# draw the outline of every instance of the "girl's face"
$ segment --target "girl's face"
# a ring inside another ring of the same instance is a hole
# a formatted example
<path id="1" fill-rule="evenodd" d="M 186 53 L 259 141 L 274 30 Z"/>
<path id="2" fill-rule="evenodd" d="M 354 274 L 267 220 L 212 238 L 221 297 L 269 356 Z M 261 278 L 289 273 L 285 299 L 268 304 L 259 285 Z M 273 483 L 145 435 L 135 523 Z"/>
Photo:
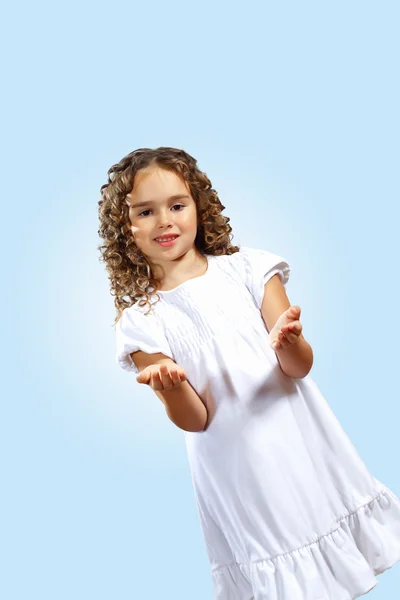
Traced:
<path id="1" fill-rule="evenodd" d="M 149 261 L 164 264 L 179 257 L 193 249 L 197 230 L 197 220 L 196 205 L 186 183 L 173 172 L 156 166 L 152 166 L 136 172 L 133 189 L 126 197 L 126 202 L 130 206 L 129 213 L 132 234 L 137 245 Z M 179 236 L 171 246 L 163 246 L 154 239 L 165 234 Z"/>

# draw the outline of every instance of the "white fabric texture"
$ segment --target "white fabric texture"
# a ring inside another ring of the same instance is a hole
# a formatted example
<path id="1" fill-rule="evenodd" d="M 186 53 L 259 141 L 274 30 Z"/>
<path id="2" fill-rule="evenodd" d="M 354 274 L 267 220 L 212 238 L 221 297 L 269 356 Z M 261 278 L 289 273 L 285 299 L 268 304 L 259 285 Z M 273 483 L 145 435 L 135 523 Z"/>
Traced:
<path id="1" fill-rule="evenodd" d="M 215 600 L 351 600 L 365 594 L 377 584 L 376 576 L 400 561 L 400 502 L 396 495 L 370 473 L 317 386 L 309 375 L 301 379 L 289 378 L 281 369 L 260 312 L 265 284 L 276 272 L 286 287 L 291 269 L 284 258 L 264 250 L 242 247 L 238 253 L 220 256 L 207 255 L 208 269 L 204 275 L 186 281 L 172 290 L 159 292 L 161 300 L 152 304 L 152 313 L 143 315 L 148 308 L 135 305 L 125 310 L 117 326 L 117 362 L 126 370 L 138 372 L 128 354 L 138 349 L 151 353 L 163 352 L 184 368 L 191 384 L 207 407 L 210 422 L 204 432 L 184 432 L 197 508 L 210 564 Z"/>
<path id="2" fill-rule="evenodd" d="M 116 326 L 117 342 L 117 361 L 122 368 L 129 371 L 139 372 L 130 355 L 130 354 L 139 350 L 152 354 L 161 352 L 173 359 L 172 353 L 164 334 L 153 313 L 146 315 L 139 312 L 139 307 L 134 306 L 128 310 L 124 310 Z M 148 307 L 145 308 L 147 313 Z"/>

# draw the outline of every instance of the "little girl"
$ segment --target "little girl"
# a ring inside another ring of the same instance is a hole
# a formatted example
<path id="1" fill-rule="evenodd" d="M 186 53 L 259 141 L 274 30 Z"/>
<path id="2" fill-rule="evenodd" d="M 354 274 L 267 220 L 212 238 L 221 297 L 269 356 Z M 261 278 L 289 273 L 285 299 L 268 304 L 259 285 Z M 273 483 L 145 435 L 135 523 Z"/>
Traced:
<path id="1" fill-rule="evenodd" d="M 135 150 L 111 168 L 99 202 L 101 252 L 107 268 L 118 313 L 116 319 L 117 361 L 122 368 L 137 374 L 137 383 L 149 385 L 164 404 L 167 415 L 184 432 L 197 507 L 210 565 L 215 600 L 351 600 L 367 593 L 378 583 L 376 576 L 400 561 L 400 502 L 393 492 L 369 472 L 309 373 L 313 362 L 312 346 L 303 337 L 299 305 L 291 306 L 285 291 L 291 268 L 285 259 L 269 251 L 231 245 L 229 219 L 221 214 L 224 208 L 207 175 L 198 168 L 196 160 L 181 149 L 165 148 Z"/>

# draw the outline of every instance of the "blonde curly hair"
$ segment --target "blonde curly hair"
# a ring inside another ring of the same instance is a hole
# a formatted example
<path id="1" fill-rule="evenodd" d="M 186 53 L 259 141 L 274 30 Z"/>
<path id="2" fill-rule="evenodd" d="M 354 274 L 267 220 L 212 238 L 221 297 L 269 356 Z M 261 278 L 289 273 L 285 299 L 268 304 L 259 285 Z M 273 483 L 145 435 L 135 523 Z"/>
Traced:
<path id="1" fill-rule="evenodd" d="M 141 148 L 133 151 L 108 170 L 108 182 L 101 187 L 101 199 L 98 203 L 98 212 L 100 223 L 98 234 L 105 242 L 97 248 L 101 254 L 100 261 L 105 262 L 111 286 L 111 293 L 115 298 L 114 303 L 117 313 L 113 326 L 117 323 L 124 309 L 136 303 L 144 295 L 138 306 L 149 305 L 151 311 L 150 297 L 154 295 L 160 300 L 157 290 L 158 281 L 154 278 L 151 267 L 143 254 L 136 244 L 130 228 L 129 208 L 125 200 L 126 196 L 133 188 L 135 175 L 139 170 L 153 165 L 172 171 L 187 183 L 196 205 L 198 227 L 194 245 L 201 254 L 222 255 L 229 255 L 239 251 L 239 247 L 231 244 L 231 232 L 230 219 L 220 213 L 225 209 L 206 174 L 197 167 L 197 161 L 183 150 L 170 147 L 160 147 L 155 149 Z"/>

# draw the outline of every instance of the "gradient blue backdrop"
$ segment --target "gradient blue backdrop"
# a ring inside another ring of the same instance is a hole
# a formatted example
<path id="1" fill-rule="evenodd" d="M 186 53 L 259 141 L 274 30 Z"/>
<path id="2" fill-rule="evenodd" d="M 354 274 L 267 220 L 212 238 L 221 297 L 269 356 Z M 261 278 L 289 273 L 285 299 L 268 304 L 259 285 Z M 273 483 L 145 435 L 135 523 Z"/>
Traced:
<path id="1" fill-rule="evenodd" d="M 51 600 L 212 599 L 211 577 L 194 499 L 182 432 L 169 421 L 157 396 L 116 365 L 115 357 L 114 307 L 104 263 L 99 262 L 97 202 L 109 167 L 135 148 L 165 145 L 183 148 L 197 158 L 218 192 L 233 226 L 233 243 L 267 249 L 288 259 L 292 270 L 287 290 L 291 303 L 301 305 L 304 334 L 315 350 L 312 375 L 372 473 L 400 496 L 398 359 L 399 355 L 398 270 L 399 248 L 399 4 L 395 2 L 247 2 L 241 5 L 179 2 L 135 3 L 73 2 L 25 2 L 3 9 L 2 54 L 2 122 L 3 393 L 1 428 L 2 502 L 0 596 L 6 600 Z M 381 575 L 368 600 L 396 598 L 400 587 L 399 565 Z"/>

